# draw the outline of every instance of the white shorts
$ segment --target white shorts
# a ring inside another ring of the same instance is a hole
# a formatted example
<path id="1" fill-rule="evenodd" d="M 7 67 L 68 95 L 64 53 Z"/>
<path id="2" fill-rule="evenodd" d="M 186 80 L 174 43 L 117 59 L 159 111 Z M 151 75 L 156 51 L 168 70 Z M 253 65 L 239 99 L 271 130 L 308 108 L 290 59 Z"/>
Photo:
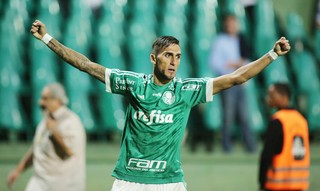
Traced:
<path id="1" fill-rule="evenodd" d="M 161 184 L 146 184 L 130 182 L 122 180 L 116 179 L 113 184 L 112 190 L 110 191 L 187 191 L 186 186 L 184 182 L 173 183 Z"/>

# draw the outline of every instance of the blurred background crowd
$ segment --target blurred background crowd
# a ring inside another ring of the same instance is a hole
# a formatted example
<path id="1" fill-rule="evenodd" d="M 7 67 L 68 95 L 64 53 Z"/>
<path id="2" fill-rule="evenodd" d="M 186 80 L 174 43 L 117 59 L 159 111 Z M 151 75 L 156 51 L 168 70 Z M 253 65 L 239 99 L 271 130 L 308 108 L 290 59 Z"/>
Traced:
<path id="1" fill-rule="evenodd" d="M 87 132 L 89 140 L 112 140 L 113 136 L 121 131 L 124 125 L 125 108 L 126 102 L 121 96 L 105 94 L 105 88 L 103 84 L 65 64 L 43 44 L 33 38 L 29 32 L 32 21 L 38 19 L 45 23 L 50 34 L 67 46 L 85 55 L 92 60 L 109 68 L 116 68 L 144 73 L 152 73 L 152 65 L 149 60 L 152 43 L 158 35 L 173 35 L 181 41 L 182 59 L 178 74 L 180 78 L 193 77 L 212 77 L 218 74 L 209 67 L 209 59 L 213 43 L 218 35 L 223 31 L 223 16 L 227 14 L 235 15 L 238 20 L 241 33 L 246 40 L 249 48 L 248 60 L 253 60 L 260 57 L 271 49 L 275 41 L 284 35 L 291 41 L 292 49 L 289 55 L 278 59 L 258 76 L 244 85 L 247 103 L 248 125 L 257 140 L 262 137 L 271 111 L 266 107 L 265 98 L 268 85 L 274 82 L 289 82 L 294 94 L 293 105 L 303 113 L 308 121 L 311 138 L 315 139 L 320 131 L 320 15 L 320 4 L 315 0 L 304 1 L 292 0 L 281 1 L 261 0 L 246 1 L 242 0 L 93 0 L 1 0 L 0 5 L 0 49 L 0 141 L 23 141 L 32 139 L 36 125 L 41 118 L 41 112 L 38 106 L 38 102 L 42 88 L 50 82 L 61 82 L 66 88 L 70 101 L 69 105 L 72 110 L 79 114 Z M 223 122 L 223 107 L 221 95 L 215 95 L 213 103 L 200 105 L 193 109 L 188 124 L 188 139 L 191 144 L 191 149 L 195 150 L 197 142 L 204 141 L 207 145 L 208 152 L 212 150 L 214 138 L 220 138 Z M 238 121 L 231 126 L 232 139 L 242 140 Z"/>

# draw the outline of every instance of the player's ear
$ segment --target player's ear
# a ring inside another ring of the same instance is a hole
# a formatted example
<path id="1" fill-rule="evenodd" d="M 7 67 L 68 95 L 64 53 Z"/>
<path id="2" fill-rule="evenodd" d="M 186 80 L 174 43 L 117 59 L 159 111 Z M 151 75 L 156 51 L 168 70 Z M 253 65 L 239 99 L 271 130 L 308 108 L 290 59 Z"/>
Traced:
<path id="1" fill-rule="evenodd" d="M 150 54 L 150 59 L 153 65 L 157 64 L 156 63 L 156 55 L 154 54 Z"/>

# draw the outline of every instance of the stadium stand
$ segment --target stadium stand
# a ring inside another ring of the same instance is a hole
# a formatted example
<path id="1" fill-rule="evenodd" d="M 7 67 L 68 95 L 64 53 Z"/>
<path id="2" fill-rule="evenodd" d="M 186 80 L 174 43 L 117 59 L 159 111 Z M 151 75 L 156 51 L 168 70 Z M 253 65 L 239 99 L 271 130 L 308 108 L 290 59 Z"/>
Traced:
<path id="1" fill-rule="evenodd" d="M 110 68 L 115 68 L 125 70 L 126 66 L 124 58 L 123 44 L 125 38 L 123 26 L 125 16 L 123 10 L 125 5 L 115 2 L 105 1 L 103 7 L 103 15 L 101 19 L 99 24 L 98 31 L 96 39 L 97 53 L 97 59 L 98 63 Z M 124 105 L 123 101 L 121 97 L 104 93 L 105 88 L 104 84 L 99 82 L 96 89 L 99 93 L 98 92 L 97 106 L 99 114 L 98 127 L 100 132 L 108 131 L 112 131 L 123 128 L 124 110 Z"/>
<path id="2" fill-rule="evenodd" d="M 177 1 L 165 0 L 164 3 L 163 8 L 161 12 L 162 13 L 161 17 L 159 35 L 169 35 L 174 36 L 179 39 L 181 51 L 183 54 L 177 75 L 177 76 L 183 78 L 192 76 L 191 72 L 192 66 L 190 62 L 188 44 L 188 36 L 187 32 L 188 22 L 188 6 L 187 1 Z"/>
<path id="3" fill-rule="evenodd" d="M 0 56 L 1 60 L 0 69 L 0 90 L 1 88 L 0 95 L 0 129 L 6 129 L 9 131 L 21 131 L 25 126 L 25 117 L 21 105 L 19 94 L 19 88 L 21 84 L 20 80 L 19 75 L 12 64 L 12 60 L 8 56 L 4 55 L 5 51 L 1 50 Z"/>
<path id="4" fill-rule="evenodd" d="M 70 17 L 62 18 L 60 9 L 57 0 L 1 0 L 0 5 L 0 35 L 1 39 L 0 56 L 0 100 L 0 129 L 12 129 L 26 132 L 28 121 L 33 125 L 39 122 L 41 115 L 37 105 L 41 89 L 45 84 L 55 81 L 60 81 L 65 85 L 70 98 L 70 106 L 81 116 L 88 133 L 107 132 L 121 129 L 123 125 L 124 107 L 125 103 L 121 97 L 104 93 L 105 88 L 102 83 L 98 82 L 87 75 L 61 62 L 47 47 L 31 37 L 29 33 L 29 28 L 32 21 L 37 18 L 43 21 L 52 35 L 68 46 L 84 54 L 92 59 L 90 55 L 96 55 L 93 60 L 107 67 L 131 70 L 138 72 L 151 73 L 152 65 L 149 60 L 151 45 L 157 35 L 174 35 L 180 40 L 183 55 L 178 75 L 183 78 L 213 76 L 208 69 L 208 57 L 211 44 L 217 32 L 221 28 L 220 17 L 225 11 L 234 13 L 239 17 L 242 29 L 254 41 L 254 59 L 270 50 L 275 40 L 279 38 L 280 30 L 275 21 L 277 17 L 271 0 L 259 0 L 255 6 L 256 24 L 251 31 L 247 31 L 247 22 L 244 10 L 236 0 L 168 0 L 104 1 L 100 21 L 92 16 L 91 10 L 84 0 L 70 0 Z M 259 101 L 264 99 L 262 93 L 268 85 L 274 82 L 289 82 L 293 88 L 299 102 L 298 106 L 304 113 L 310 124 L 310 130 L 315 133 L 320 131 L 320 105 L 319 101 L 320 91 L 319 69 L 320 55 L 320 30 L 315 33 L 313 51 L 306 45 L 301 51 L 301 43 L 295 43 L 298 38 L 304 46 L 310 39 L 306 32 L 303 20 L 293 12 L 287 18 L 283 33 L 293 44 L 293 49 L 289 56 L 279 58 L 271 65 L 256 79 L 246 84 L 251 113 L 254 117 L 250 123 L 257 134 L 263 133 L 267 115 Z M 221 125 L 221 113 L 220 96 L 216 95 L 213 102 L 206 105 L 202 105 L 200 111 L 204 114 L 202 120 L 207 127 L 213 130 L 218 130 Z M 31 104 L 24 104 L 20 98 L 26 95 L 30 100 Z M 25 119 L 29 115 L 33 119 Z"/>
<path id="5" fill-rule="evenodd" d="M 70 103 L 69 104 L 71 109 L 79 115 L 82 121 L 87 132 L 95 132 L 94 116 L 93 118 L 91 103 L 89 101 L 89 96 L 92 86 L 90 76 L 84 73 L 83 73 L 67 64 L 63 64 L 64 77 L 66 90 L 69 96 Z M 78 2 L 80 3 L 74 2 L 72 6 L 72 14 L 66 25 L 67 28 L 64 35 L 64 41 L 65 45 L 80 52 L 85 55 L 89 55 L 90 51 L 92 35 L 91 26 L 91 19 L 92 15 L 88 7 L 83 4 L 78 6 L 82 1 Z"/>
<path id="6" fill-rule="evenodd" d="M 246 83 L 245 85 L 246 87 L 247 101 L 248 105 L 249 119 L 250 128 L 257 134 L 261 134 L 265 129 L 265 125 L 266 123 L 263 111 L 262 110 L 261 104 L 260 101 L 260 93 L 257 88 L 256 81 L 257 80 L 251 80 L 247 82 Z"/>
<path id="7" fill-rule="evenodd" d="M 292 43 L 293 47 L 292 51 L 289 56 L 291 63 L 292 70 L 296 80 L 298 95 L 298 99 L 300 110 L 305 114 L 307 119 L 308 119 L 310 131 L 313 132 L 320 130 L 320 116 L 319 105 L 320 85 L 320 81 L 316 59 L 316 57 L 312 54 L 310 49 L 308 49 L 308 43 L 307 36 L 304 24 L 301 17 L 295 13 L 290 13 L 287 18 L 287 35 L 289 39 Z"/>
<path id="8" fill-rule="evenodd" d="M 200 0 L 195 2 L 194 18 L 193 28 L 191 33 L 192 45 L 192 51 L 194 56 L 194 60 L 193 67 L 195 71 L 194 73 L 195 77 L 208 77 L 213 75 L 208 68 L 209 64 L 208 64 L 211 45 L 216 35 L 217 31 L 217 27 L 219 23 L 217 19 L 217 15 L 216 12 L 218 8 L 218 4 L 217 0 L 209 1 L 204 0 Z M 213 102 L 206 104 L 202 104 L 199 111 L 201 112 L 202 119 L 206 128 L 217 131 L 221 128 L 222 120 L 221 103 L 220 96 L 216 95 Z"/>
<path id="9" fill-rule="evenodd" d="M 273 9 L 272 1 L 264 0 L 260 0 L 262 1 L 258 1 L 257 6 L 255 12 L 257 25 L 255 27 L 255 37 L 254 43 L 256 55 L 262 55 L 266 52 L 272 47 L 274 42 L 278 39 L 278 33 L 276 29 L 275 18 L 275 13 Z M 287 66 L 286 58 L 279 58 L 271 65 L 263 71 L 264 80 L 266 87 L 272 83 L 277 82 L 290 82 L 289 77 Z"/>
<path id="10" fill-rule="evenodd" d="M 34 126 L 41 120 L 42 114 L 38 105 L 38 101 L 40 97 L 41 93 L 43 87 L 49 83 L 56 82 L 58 78 L 58 71 L 57 58 L 55 54 L 44 45 L 40 43 L 35 39 L 31 39 L 29 44 L 29 48 L 31 67 L 31 85 L 33 94 L 32 105 L 33 117 L 32 121 Z M 42 0 L 40 3 L 40 9 L 38 14 L 38 18 L 46 24 L 48 30 L 55 34 L 57 39 L 61 38 L 61 34 L 60 27 L 61 17 L 59 13 L 59 6 L 57 1 L 55 0 L 50 1 L 46 0 Z"/>
<path id="11" fill-rule="evenodd" d="M 314 46 L 315 53 L 318 60 L 319 62 L 320 60 L 320 29 L 317 29 L 315 33 L 315 37 Z"/>
<path id="12" fill-rule="evenodd" d="M 196 2 L 194 16 L 194 21 L 191 36 L 192 40 L 192 49 L 195 60 L 194 67 L 196 71 L 195 74 L 196 77 L 213 76 L 208 69 L 209 56 L 212 43 L 217 33 L 217 27 L 218 23 L 217 16 L 215 13 L 218 5 L 216 0 L 212 1 L 200 0 Z M 205 7 L 205 9 L 202 8 Z"/>
<path id="13" fill-rule="evenodd" d="M 138 72 L 144 73 L 148 74 L 152 72 L 153 67 L 150 61 L 151 46 L 153 42 L 156 37 L 156 29 L 157 19 L 155 15 L 156 9 L 156 4 L 154 0 L 148 1 L 140 0 L 132 2 L 132 9 L 130 9 L 131 17 L 128 22 L 127 37 L 127 42 L 130 59 L 128 68 L 133 71 Z"/>

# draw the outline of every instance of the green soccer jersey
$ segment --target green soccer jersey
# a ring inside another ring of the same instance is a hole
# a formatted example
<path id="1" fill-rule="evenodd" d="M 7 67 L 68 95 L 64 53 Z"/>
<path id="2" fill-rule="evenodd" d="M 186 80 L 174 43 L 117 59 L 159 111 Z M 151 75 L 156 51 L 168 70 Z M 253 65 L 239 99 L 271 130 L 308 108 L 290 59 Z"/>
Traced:
<path id="1" fill-rule="evenodd" d="M 183 172 L 181 168 L 180 153 L 180 148 L 189 114 L 191 108 L 197 104 L 212 101 L 212 90 L 213 80 L 208 78 L 197 78 L 181 80 L 175 78 L 169 83 L 163 86 L 156 85 L 153 81 L 153 75 L 148 75 L 113 69 L 106 69 L 106 88 L 107 92 L 123 95 L 128 100 L 129 104 L 127 109 L 125 126 L 123 132 L 120 152 L 119 157 L 112 175 L 118 179 L 134 182 L 149 184 L 159 184 L 179 182 L 183 182 Z"/>

